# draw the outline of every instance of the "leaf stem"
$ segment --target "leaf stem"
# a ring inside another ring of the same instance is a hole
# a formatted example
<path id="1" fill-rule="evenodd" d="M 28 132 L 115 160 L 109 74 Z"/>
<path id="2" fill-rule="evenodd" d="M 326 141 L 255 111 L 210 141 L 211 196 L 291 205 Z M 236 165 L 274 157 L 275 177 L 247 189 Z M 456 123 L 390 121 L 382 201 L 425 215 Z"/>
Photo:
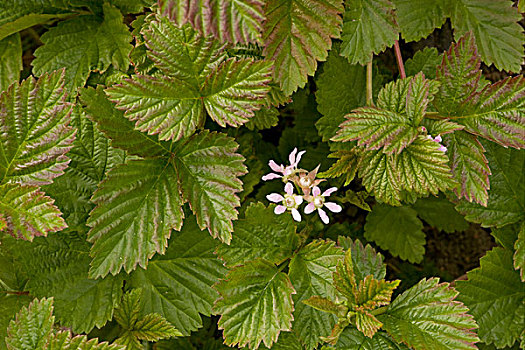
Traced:
<path id="1" fill-rule="evenodd" d="M 401 54 L 400 48 L 398 40 L 395 40 L 394 44 L 395 54 L 400 75 L 401 78 L 406 78 L 406 75 L 404 67 L 403 60 Z"/>
<path id="2" fill-rule="evenodd" d="M 369 106 L 374 106 L 372 90 L 373 86 L 372 83 L 373 73 L 372 69 L 373 55 L 370 61 L 367 65 L 366 78 L 366 104 Z"/>

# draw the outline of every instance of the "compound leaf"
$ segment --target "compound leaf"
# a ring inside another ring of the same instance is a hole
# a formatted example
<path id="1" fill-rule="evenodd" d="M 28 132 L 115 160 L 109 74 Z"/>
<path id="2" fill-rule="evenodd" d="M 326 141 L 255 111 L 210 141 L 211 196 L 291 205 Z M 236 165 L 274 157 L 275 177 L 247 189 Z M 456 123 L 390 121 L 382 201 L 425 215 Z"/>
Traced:
<path id="1" fill-rule="evenodd" d="M 233 226 L 234 236 L 230 245 L 223 244 L 219 246 L 217 252 L 218 256 L 226 262 L 226 266 L 231 267 L 238 265 L 257 258 L 263 258 L 271 263 L 278 264 L 291 257 L 297 237 L 294 223 L 290 215 L 281 215 L 276 217 L 272 206 L 267 208 L 261 203 L 256 204 L 252 204 L 246 209 L 245 218 L 235 221 Z"/>
<path id="2" fill-rule="evenodd" d="M 22 46 L 20 36 L 20 34 L 16 33 L 0 40 L 0 92 L 6 90 L 11 84 L 19 81 L 21 72 L 23 68 L 22 61 Z"/>
<path id="3" fill-rule="evenodd" d="M 239 199 L 235 193 L 242 191 L 242 182 L 237 178 L 246 173 L 246 168 L 243 164 L 244 158 L 235 152 L 239 145 L 232 139 L 221 133 L 212 133 L 204 131 L 181 143 L 172 150 L 175 155 L 173 160 L 181 186 L 182 194 L 185 200 L 189 202 L 190 207 L 197 218 L 198 225 L 202 229 L 207 227 L 211 235 L 227 244 L 231 242 L 233 227 L 232 220 L 238 219 L 236 207 L 240 204 Z"/>
<path id="4" fill-rule="evenodd" d="M 129 54 L 132 48 L 131 42 L 132 37 L 127 27 L 123 22 L 123 16 L 117 8 L 105 3 L 103 6 L 104 18 L 103 22 L 95 15 L 81 15 L 60 23 L 43 34 L 41 38 L 44 45 L 35 50 L 35 60 L 33 60 L 34 73 L 38 75 L 65 67 L 66 88 L 71 91 L 84 85 L 91 70 L 105 71 L 111 63 L 118 70 L 126 71 L 129 64 Z"/>
<path id="5" fill-rule="evenodd" d="M 232 346 L 238 343 L 240 347 L 248 345 L 254 349 L 258 348 L 262 340 L 268 348 L 277 341 L 280 331 L 291 331 L 293 304 L 292 295 L 295 291 L 287 275 L 275 267 L 275 265 L 263 259 L 256 259 L 229 271 L 225 279 L 214 286 L 220 295 L 214 306 L 214 312 L 222 315 L 218 323 L 219 329 L 223 329 L 225 344 Z"/>
<path id="6" fill-rule="evenodd" d="M 403 39 L 408 42 L 415 41 L 425 38 L 433 32 L 437 28 L 441 28 L 447 17 L 447 0 L 430 0 L 417 4 L 410 0 L 392 0 L 395 6 L 397 18 Z"/>
<path id="7" fill-rule="evenodd" d="M 269 60 L 274 62 L 275 68 L 273 77 L 275 81 L 279 82 L 281 88 L 287 96 L 306 84 L 308 75 L 313 75 L 317 68 L 317 62 L 326 60 L 331 44 L 331 39 L 339 37 L 342 20 L 339 14 L 343 12 L 343 5 L 341 0 L 268 0 L 265 10 L 267 18 L 264 27 L 263 39 L 265 43 L 263 54 Z"/>
<path id="8" fill-rule="evenodd" d="M 69 161 L 65 154 L 70 150 L 74 137 L 74 130 L 68 126 L 69 120 L 70 105 L 65 102 L 63 71 L 58 71 L 51 74 L 45 74 L 37 80 L 30 78 L 19 84 L 12 84 L 7 92 L 0 95 L 0 133 L 10 137 L 2 137 L 0 141 L 0 183 L 11 182 L 21 182 L 26 184 L 39 185 L 51 183 L 52 179 L 62 174 Z"/>
<path id="9" fill-rule="evenodd" d="M 478 349 L 474 344 L 480 340 L 472 330 L 478 326 L 471 315 L 467 314 L 468 308 L 461 303 L 454 300 L 458 293 L 446 283 L 439 284 L 439 279 L 431 278 L 422 280 L 399 296 L 389 305 L 387 312 L 376 317 L 383 323 L 383 328 L 398 342 L 402 342 L 413 348 L 434 350 L 448 349 L 452 350 L 465 349 Z"/>
<path id="10" fill-rule="evenodd" d="M 480 267 L 467 273 L 468 281 L 457 281 L 457 288 L 460 293 L 459 298 L 470 309 L 470 313 L 474 316 L 479 326 L 478 335 L 484 343 L 493 344 L 499 348 L 513 345 L 519 339 L 525 320 L 525 291 L 518 271 L 513 270 L 512 251 L 503 248 L 497 247 L 486 254 L 480 261 Z"/>
<path id="11" fill-rule="evenodd" d="M 394 6 L 390 0 L 351 0 L 345 2 L 346 8 L 343 18 L 341 56 L 346 57 L 350 64 L 360 64 L 364 65 L 372 60 L 372 54 L 377 54 L 394 44 L 394 42 L 398 37 L 399 28 L 395 22 L 393 14 Z"/>
<path id="12" fill-rule="evenodd" d="M 182 199 L 180 195 L 176 172 L 169 162 L 156 159 L 150 160 L 133 160 L 126 164 L 118 166 L 110 171 L 106 180 L 102 182 L 92 199 L 96 206 L 91 213 L 87 223 L 91 228 L 88 234 L 88 241 L 94 243 L 91 252 L 93 258 L 90 271 L 90 278 L 105 277 L 108 273 L 117 274 L 123 267 L 128 273 L 136 268 L 137 264 L 145 268 L 148 260 L 157 252 L 163 254 L 172 229 L 180 230 L 184 215 L 182 209 Z"/>
<path id="13" fill-rule="evenodd" d="M 374 241 L 383 249 L 388 250 L 393 255 L 409 261 L 413 263 L 418 263 L 423 259 L 425 240 L 425 235 L 422 230 L 423 226 L 422 222 L 417 217 L 417 212 L 411 208 L 405 207 L 393 207 L 381 204 L 377 204 L 373 209 L 366 217 L 365 232 L 366 239 Z"/>

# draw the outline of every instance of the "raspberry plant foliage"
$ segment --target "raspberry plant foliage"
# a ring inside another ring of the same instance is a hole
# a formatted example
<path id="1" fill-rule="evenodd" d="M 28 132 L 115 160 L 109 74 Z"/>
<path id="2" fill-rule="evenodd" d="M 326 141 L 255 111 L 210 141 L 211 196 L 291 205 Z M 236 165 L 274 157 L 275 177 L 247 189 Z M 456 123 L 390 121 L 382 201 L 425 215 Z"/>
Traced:
<path id="1" fill-rule="evenodd" d="M 0 7 L 0 349 L 197 349 L 201 348 L 346 349 L 507 349 L 525 345 L 524 309 L 525 257 L 525 81 L 520 72 L 523 56 L 522 1 L 498 0 L 197 0 L 94 0 L 7 0 Z M 497 243 L 463 279 L 450 284 L 427 272 L 427 234 L 431 229 L 453 235 L 475 227 L 489 231 Z M 403 57 L 430 35 L 446 38 L 446 47 L 425 47 L 403 62 Z M 410 278 L 410 266 L 426 273 Z"/>

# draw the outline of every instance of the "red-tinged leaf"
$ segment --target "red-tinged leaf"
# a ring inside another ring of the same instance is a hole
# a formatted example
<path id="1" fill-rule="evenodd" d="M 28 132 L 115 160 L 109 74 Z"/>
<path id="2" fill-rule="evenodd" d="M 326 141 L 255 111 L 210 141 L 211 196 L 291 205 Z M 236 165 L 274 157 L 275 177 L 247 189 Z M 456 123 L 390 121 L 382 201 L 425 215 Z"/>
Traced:
<path id="1" fill-rule="evenodd" d="M 36 187 L 32 186 L 16 184 L 5 184 L 0 187 L 0 221 L 5 222 L 4 231 L 16 238 L 32 241 L 35 236 L 45 236 L 49 232 L 53 232 L 61 230 L 67 227 L 66 223 L 61 216 L 60 210 L 53 204 L 54 200 L 48 197 Z"/>
<path id="2" fill-rule="evenodd" d="M 419 125 L 425 116 L 425 113 L 428 105 L 434 98 L 434 94 L 438 92 L 439 83 L 426 79 L 423 73 L 418 73 L 415 77 L 411 79 L 408 88 L 406 98 L 406 114 L 413 125 Z"/>
<path id="3" fill-rule="evenodd" d="M 313 296 L 307 299 L 302 300 L 303 303 L 316 309 L 322 311 L 336 315 L 342 317 L 346 316 L 348 309 L 346 306 L 339 304 L 335 303 L 329 299 L 323 297 L 317 296 Z"/>
<path id="4" fill-rule="evenodd" d="M 356 284 L 360 281 L 356 281 L 354 270 L 352 256 L 352 252 L 350 248 L 345 254 L 344 260 L 339 262 L 337 265 L 336 270 L 333 274 L 333 280 L 335 288 L 345 297 L 347 298 L 350 304 L 356 304 L 356 298 L 358 285 Z"/>
<path id="5" fill-rule="evenodd" d="M 447 148 L 450 161 L 449 163 L 454 177 L 457 183 L 453 189 L 458 198 L 464 198 L 470 202 L 475 201 L 480 204 L 486 206 L 488 199 L 489 179 L 490 171 L 487 159 L 484 154 L 485 150 L 476 137 L 463 131 L 457 131 L 452 134 L 444 136 L 444 143 Z"/>
<path id="6" fill-rule="evenodd" d="M 4 135 L 0 139 L 0 183 L 11 182 L 19 182 L 35 185 L 49 184 L 56 177 L 62 174 L 69 161 L 65 154 L 71 149 L 74 138 L 74 130 L 68 126 L 71 107 L 69 103 L 65 103 L 64 78 L 64 70 L 48 74 L 44 74 L 37 81 L 33 78 L 28 78 L 20 84 L 12 84 L 7 91 L 0 96 L 0 135 Z"/>
<path id="7" fill-rule="evenodd" d="M 392 295 L 392 294 L 399 284 L 401 280 L 389 281 L 375 279 L 372 275 L 367 275 L 359 284 L 356 301 L 359 309 L 366 310 L 372 310 L 380 306 L 389 305 Z"/>
<path id="8" fill-rule="evenodd" d="M 372 338 L 375 334 L 383 325 L 377 318 L 367 311 L 363 311 L 359 310 L 356 314 L 356 325 L 357 329 L 363 333 L 366 337 Z"/>
<path id="9" fill-rule="evenodd" d="M 393 156 L 385 154 L 380 151 L 368 151 L 363 154 L 359 169 L 359 175 L 363 180 L 363 185 L 366 187 L 367 191 L 373 194 L 379 199 L 384 202 L 391 205 L 400 205 L 401 197 L 401 188 L 398 180 L 399 176 L 395 165 Z"/>

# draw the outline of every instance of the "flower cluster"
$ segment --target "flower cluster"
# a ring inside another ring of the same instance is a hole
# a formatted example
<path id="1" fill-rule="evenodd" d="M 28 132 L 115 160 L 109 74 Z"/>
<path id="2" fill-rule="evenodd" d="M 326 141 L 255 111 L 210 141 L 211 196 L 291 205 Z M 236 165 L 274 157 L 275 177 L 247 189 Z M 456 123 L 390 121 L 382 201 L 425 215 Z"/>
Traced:
<path id="1" fill-rule="evenodd" d="M 322 193 L 318 185 L 325 179 L 316 179 L 319 166 L 309 172 L 297 167 L 300 160 L 305 151 L 298 152 L 296 147 L 289 155 L 290 166 L 279 165 L 273 160 L 269 160 L 269 166 L 275 172 L 267 174 L 261 178 L 265 181 L 280 178 L 285 183 L 284 194 L 274 193 L 267 195 L 268 200 L 278 204 L 273 211 L 277 214 L 281 214 L 286 211 L 290 211 L 295 221 L 301 221 L 301 215 L 298 209 L 300 205 L 304 202 L 308 203 L 304 209 L 304 214 L 309 214 L 316 210 L 324 223 L 328 224 L 329 220 L 328 216 L 323 208 L 326 208 L 332 212 L 336 213 L 341 212 L 342 209 L 340 205 L 330 202 L 326 202 L 326 197 L 336 191 L 336 187 L 329 188 Z M 302 195 L 294 195 L 294 185 L 298 190 L 302 191 Z"/>
<path id="2" fill-rule="evenodd" d="M 431 135 L 427 135 L 426 137 L 431 140 L 439 144 L 440 146 L 439 150 L 446 153 L 447 149 L 444 145 L 441 144 L 442 140 L 441 136 L 439 135 L 434 138 L 433 139 Z"/>

